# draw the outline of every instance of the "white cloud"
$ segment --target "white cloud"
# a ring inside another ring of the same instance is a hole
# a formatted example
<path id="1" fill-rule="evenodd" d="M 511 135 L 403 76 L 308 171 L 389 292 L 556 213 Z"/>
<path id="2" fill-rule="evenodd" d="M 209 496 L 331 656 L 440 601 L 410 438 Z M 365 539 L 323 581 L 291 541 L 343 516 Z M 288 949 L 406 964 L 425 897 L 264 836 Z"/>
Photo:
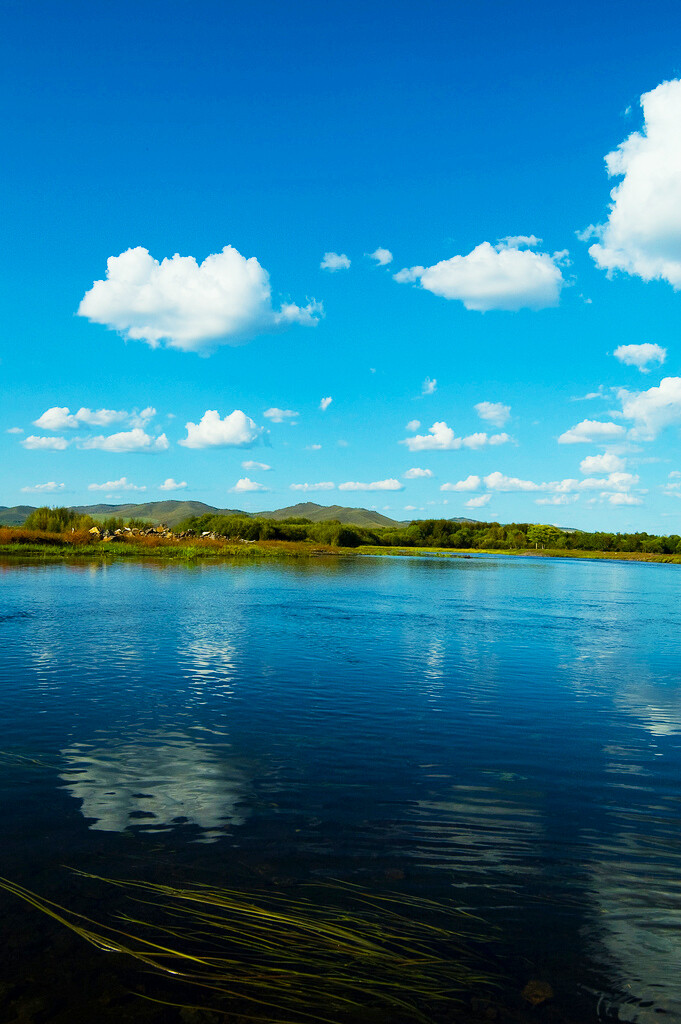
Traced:
<path id="1" fill-rule="evenodd" d="M 129 419 L 132 427 L 144 427 L 156 414 L 156 409 L 148 407 L 140 412 L 134 411 L 130 413 L 124 410 L 113 410 L 104 408 L 93 410 L 82 406 L 76 413 L 71 414 L 68 407 L 52 407 L 44 412 L 33 424 L 44 429 L 57 431 L 85 426 L 108 426 L 113 423 Z"/>
<path id="2" fill-rule="evenodd" d="M 625 472 L 610 472 L 606 478 L 588 478 L 580 482 L 578 486 L 580 490 L 595 490 L 599 489 L 615 491 L 623 491 L 628 490 L 639 482 L 639 476 Z"/>
<path id="3" fill-rule="evenodd" d="M 465 502 L 465 508 L 479 508 L 485 506 L 491 499 L 491 494 L 484 494 L 471 498 Z"/>
<path id="4" fill-rule="evenodd" d="M 475 409 L 480 418 L 498 427 L 503 427 L 510 417 L 511 413 L 511 407 L 500 403 L 495 403 L 485 401 L 475 404 Z"/>
<path id="5" fill-rule="evenodd" d="M 159 485 L 158 489 L 164 491 L 172 491 L 184 489 L 187 487 L 187 481 L 177 482 L 172 478 L 167 478 L 163 483 Z"/>
<path id="6" fill-rule="evenodd" d="M 601 472 L 610 473 L 624 470 L 626 466 L 626 459 L 620 457 L 613 453 L 607 452 L 608 453 L 599 454 L 586 457 L 580 462 L 580 471 L 584 474 L 589 474 Z"/>
<path id="7" fill-rule="evenodd" d="M 549 505 L 556 506 L 572 504 L 579 500 L 579 494 L 574 494 L 570 495 L 566 494 L 559 494 L 551 497 L 547 497 L 535 499 L 535 503 L 538 505 Z"/>
<path id="8" fill-rule="evenodd" d="M 642 500 L 628 493 L 614 493 L 601 495 L 607 502 L 614 506 L 637 505 L 643 504 Z"/>
<path id="9" fill-rule="evenodd" d="M 419 429 L 421 425 L 421 421 L 414 419 L 409 421 L 406 425 L 406 429 L 409 431 L 415 431 Z"/>
<path id="10" fill-rule="evenodd" d="M 62 437 L 48 437 L 31 435 L 21 441 L 22 446 L 26 449 L 31 450 L 43 450 L 60 451 L 66 449 L 70 442 Z"/>
<path id="11" fill-rule="evenodd" d="M 224 446 L 248 447 L 255 443 L 262 433 L 262 428 L 257 427 L 254 421 L 241 410 L 235 410 L 221 419 L 217 410 L 207 410 L 198 424 L 191 422 L 186 422 L 187 438 L 178 442 L 181 446 L 197 449 Z"/>
<path id="12" fill-rule="evenodd" d="M 464 492 L 478 490 L 481 484 L 481 478 L 476 475 L 469 475 L 468 477 L 455 483 L 446 483 L 440 486 L 440 490 L 445 491 Z"/>
<path id="13" fill-rule="evenodd" d="M 500 240 L 506 247 L 511 248 L 526 247 L 535 248 L 541 244 L 543 240 L 535 235 L 525 235 L 507 236 Z"/>
<path id="14" fill-rule="evenodd" d="M 367 255 L 376 261 L 377 265 L 384 266 L 392 262 L 393 258 L 391 251 L 385 248 L 379 247 L 372 253 Z"/>
<path id="15" fill-rule="evenodd" d="M 534 491 L 542 489 L 542 486 L 532 481 L 507 476 L 498 471 L 496 471 L 484 477 L 484 483 L 490 490 L 501 491 Z"/>
<path id="16" fill-rule="evenodd" d="M 399 442 L 406 445 L 410 451 L 441 450 L 455 450 L 465 447 L 474 449 L 489 445 L 495 446 L 509 442 L 511 439 L 509 435 L 502 433 L 490 436 L 483 432 L 474 433 L 465 437 L 459 437 L 455 435 L 453 429 L 448 426 L 445 421 L 435 422 L 430 428 L 428 435 L 417 435 Z"/>
<path id="17" fill-rule="evenodd" d="M 273 407 L 266 410 L 263 415 L 274 423 L 280 423 L 297 418 L 300 414 L 296 411 L 274 407 Z"/>
<path id="18" fill-rule="evenodd" d="M 138 486 L 130 483 L 124 475 L 119 480 L 111 481 L 100 484 L 93 483 L 88 485 L 88 490 L 93 491 L 104 491 L 108 492 L 121 491 L 146 491 L 146 486 Z"/>
<path id="19" fill-rule="evenodd" d="M 351 481 L 340 484 L 338 489 L 342 491 L 398 491 L 404 489 L 404 485 L 400 483 L 397 479 L 392 478 L 370 483 L 351 482 Z"/>
<path id="20" fill-rule="evenodd" d="M 325 411 L 333 401 L 332 397 L 328 396 L 329 397 L 323 397 L 320 402 L 319 408 L 323 411 Z"/>
<path id="21" fill-rule="evenodd" d="M 243 468 L 248 471 L 268 471 L 272 469 L 271 465 L 252 460 L 246 460 L 241 463 L 242 467 Z"/>
<path id="22" fill-rule="evenodd" d="M 238 480 L 237 482 L 230 490 L 235 493 L 252 492 L 259 492 L 268 491 L 268 488 L 262 484 L 261 484 L 246 477 Z"/>
<path id="23" fill-rule="evenodd" d="M 95 281 L 80 303 L 78 315 L 117 331 L 126 338 L 145 341 L 154 348 L 163 342 L 169 347 L 187 351 L 206 351 L 218 344 L 238 344 L 259 333 L 270 332 L 293 323 L 315 325 L 321 313 L 321 306 L 313 301 L 304 307 L 285 302 L 279 310 L 273 309 L 269 275 L 254 256 L 247 259 L 231 246 L 208 256 L 200 265 L 194 258 L 175 255 L 160 262 L 154 259 L 146 249 L 138 246 L 108 259 L 106 279 Z"/>
<path id="24" fill-rule="evenodd" d="M 405 269 L 394 275 L 394 279 L 401 283 L 420 281 L 421 287 L 441 297 L 461 300 L 466 309 L 480 311 L 499 310 L 516 311 L 522 308 L 539 309 L 557 305 L 564 282 L 559 263 L 564 254 L 551 255 L 500 243 L 494 246 L 484 241 L 465 256 L 458 255 L 427 268 L 419 266 Z"/>
<path id="25" fill-rule="evenodd" d="M 558 437 L 558 443 L 563 444 L 586 443 L 608 443 L 623 437 L 626 432 L 624 427 L 615 423 L 590 420 L 585 419 Z"/>
<path id="26" fill-rule="evenodd" d="M 314 451 L 318 451 L 322 449 L 322 445 L 318 443 L 315 443 L 305 446 L 305 450 Z M 341 442 L 338 443 L 341 444 Z"/>
<path id="27" fill-rule="evenodd" d="M 659 345 L 650 343 L 621 345 L 616 348 L 613 354 L 622 364 L 635 366 L 644 373 L 649 372 L 647 364 L 651 362 L 655 362 L 660 365 L 665 361 L 667 353 L 666 349 Z"/>
<path id="28" fill-rule="evenodd" d="M 142 428 L 136 427 L 129 431 L 116 433 L 108 436 L 102 435 L 95 436 L 84 440 L 79 443 L 80 449 L 96 449 L 114 453 L 143 452 L 155 452 L 169 449 L 169 442 L 164 432 L 154 438 L 145 432 Z"/>
<path id="29" fill-rule="evenodd" d="M 334 272 L 343 269 L 348 269 L 352 263 L 346 254 L 340 254 L 333 252 L 326 252 L 319 268 Z"/>
<path id="30" fill-rule="evenodd" d="M 321 491 L 332 490 L 335 486 L 333 482 L 327 481 L 315 483 L 308 483 L 290 484 L 290 490 L 309 492 L 310 491 Z"/>
<path id="31" fill-rule="evenodd" d="M 414 467 L 403 473 L 403 478 L 407 479 L 428 478 L 433 476 L 431 469 L 425 469 Z"/>
<path id="32" fill-rule="evenodd" d="M 604 159 L 609 176 L 623 178 L 610 194 L 612 200 L 607 221 L 585 233 L 596 235 L 598 240 L 588 251 L 599 267 L 611 274 L 618 269 L 646 280 L 665 279 L 677 291 L 681 286 L 681 118 L 681 79 L 662 83 L 641 97 L 644 120 L 643 130 L 633 133 Z"/>
<path id="33" fill-rule="evenodd" d="M 24 432 L 23 428 L 17 427 L 10 427 L 12 428 L 7 428 L 6 433 L 11 434 L 19 434 L 24 433 Z"/>
<path id="34" fill-rule="evenodd" d="M 623 388 L 618 391 L 618 396 L 622 402 L 622 414 L 624 418 L 635 421 L 630 436 L 637 440 L 653 440 L 663 428 L 681 423 L 681 377 L 666 377 L 661 380 L 659 385 L 639 393 L 632 393 Z"/>
<path id="35" fill-rule="evenodd" d="M 421 394 L 425 396 L 435 393 L 437 386 L 437 379 L 431 379 L 430 377 L 426 377 L 422 385 Z"/>
<path id="36" fill-rule="evenodd" d="M 65 488 L 65 484 L 52 481 L 46 483 L 33 485 L 34 486 L 26 486 L 21 488 L 21 493 L 48 493 L 62 490 Z"/>

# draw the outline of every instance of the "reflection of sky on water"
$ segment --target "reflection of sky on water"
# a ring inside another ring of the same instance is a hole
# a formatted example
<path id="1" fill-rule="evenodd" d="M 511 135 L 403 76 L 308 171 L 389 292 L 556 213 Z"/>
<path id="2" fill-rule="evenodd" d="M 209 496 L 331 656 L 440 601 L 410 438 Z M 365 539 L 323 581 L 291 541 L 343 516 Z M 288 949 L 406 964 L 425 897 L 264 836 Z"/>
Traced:
<path id="1" fill-rule="evenodd" d="M 112 737 L 107 745 L 75 744 L 61 752 L 67 765 L 60 776 L 70 794 L 81 801 L 81 812 L 86 819 L 94 819 L 89 827 L 96 830 L 120 832 L 131 826 L 166 827 L 181 824 L 195 825 L 202 829 L 204 841 L 224 833 L 225 828 L 243 824 L 248 812 L 244 807 L 249 795 L 249 782 L 243 771 L 232 765 L 203 744 L 189 737 L 169 734 L 150 734 L 132 742 Z"/>

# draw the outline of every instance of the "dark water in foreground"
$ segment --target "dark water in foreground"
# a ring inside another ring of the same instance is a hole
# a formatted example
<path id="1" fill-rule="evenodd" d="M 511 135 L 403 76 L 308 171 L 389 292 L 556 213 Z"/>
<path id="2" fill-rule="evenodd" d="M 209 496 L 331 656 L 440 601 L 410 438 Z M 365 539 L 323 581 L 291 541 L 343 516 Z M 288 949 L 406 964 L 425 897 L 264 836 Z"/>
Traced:
<path id="1" fill-rule="evenodd" d="M 89 889 L 62 866 L 70 865 L 105 876 L 297 891 L 299 883 L 340 877 L 376 891 L 426 896 L 470 910 L 481 918 L 479 956 L 505 979 L 495 998 L 501 1018 L 525 1019 L 519 992 L 531 977 L 550 982 L 556 999 L 527 1012 L 527 1020 L 581 1021 L 681 1021 L 681 576 L 677 566 L 479 556 L 470 560 L 374 559 L 205 566 L 195 569 L 131 564 L 29 567 L 0 563 L 0 752 L 0 874 L 101 921 L 120 910 L 121 895 Z M 0 1021 L 198 1020 L 127 994 L 131 990 L 172 999 L 172 982 L 160 994 L 139 967 L 89 945 L 9 895 L 0 892 Z M 476 1020 L 477 1004 L 460 1019 Z"/>

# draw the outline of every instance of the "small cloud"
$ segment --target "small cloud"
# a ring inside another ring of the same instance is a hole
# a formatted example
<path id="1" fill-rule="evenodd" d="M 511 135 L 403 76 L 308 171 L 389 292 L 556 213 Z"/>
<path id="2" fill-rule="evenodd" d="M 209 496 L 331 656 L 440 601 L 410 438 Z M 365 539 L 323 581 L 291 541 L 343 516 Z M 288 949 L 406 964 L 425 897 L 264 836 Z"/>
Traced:
<path id="1" fill-rule="evenodd" d="M 474 407 L 480 418 L 500 428 L 503 427 L 510 417 L 511 413 L 511 407 L 498 402 L 494 403 L 487 401 L 479 402 Z"/>
<path id="2" fill-rule="evenodd" d="M 525 235 L 507 236 L 499 240 L 506 248 L 516 248 L 523 247 L 534 248 L 542 244 L 542 239 L 533 234 L 531 235 Z"/>
<path id="3" fill-rule="evenodd" d="M 344 269 L 349 269 L 351 262 L 347 255 L 333 252 L 326 252 L 319 268 L 333 272 Z"/>
<path id="4" fill-rule="evenodd" d="M 479 508 L 487 505 L 491 498 L 491 494 L 483 494 L 476 497 L 472 498 L 465 502 L 465 508 Z"/>
<path id="5" fill-rule="evenodd" d="M 232 493 L 259 492 L 268 491 L 267 487 L 246 477 L 238 480 L 236 484 L 230 489 Z"/>
<path id="6" fill-rule="evenodd" d="M 305 446 L 305 450 L 312 451 L 318 451 L 322 449 L 322 445 L 317 443 L 316 443 Z"/>
<path id="7" fill-rule="evenodd" d="M 166 491 L 172 491 L 184 489 L 187 487 L 187 481 L 177 482 L 172 478 L 167 478 L 158 488 L 159 490 Z"/>
<path id="8" fill-rule="evenodd" d="M 266 410 L 263 415 L 274 423 L 280 423 L 296 419 L 300 414 L 296 411 L 274 407 L 273 407 Z"/>
<path id="9" fill-rule="evenodd" d="M 104 491 L 108 492 L 123 491 L 146 491 L 146 486 L 138 486 L 130 483 L 124 475 L 118 480 L 114 481 L 110 481 L 100 484 L 93 483 L 88 485 L 88 490 L 93 491 Z"/>
<path id="10" fill-rule="evenodd" d="M 621 345 L 614 350 L 614 356 L 623 364 L 637 367 L 641 372 L 646 373 L 650 372 L 648 364 L 652 362 L 661 365 L 666 361 L 667 350 L 660 345 L 649 343 Z"/>
<path id="11" fill-rule="evenodd" d="M 616 506 L 640 505 L 644 502 L 639 498 L 629 493 L 623 492 L 608 493 L 606 492 L 600 496 L 611 505 Z"/>
<path id="12" fill-rule="evenodd" d="M 161 434 L 154 438 L 138 427 L 126 432 L 121 432 L 106 436 L 100 435 L 86 439 L 79 443 L 79 448 L 87 450 L 93 449 L 106 451 L 114 453 L 144 452 L 157 452 L 169 449 L 169 443 L 165 433 Z"/>
<path id="13" fill-rule="evenodd" d="M 445 421 L 440 421 L 433 424 L 426 435 L 417 435 L 405 439 L 399 443 L 405 444 L 410 451 L 438 450 L 440 451 L 457 450 L 462 447 L 474 449 L 480 448 L 486 445 L 496 446 L 510 442 L 511 438 L 508 434 L 502 433 L 489 436 L 484 432 L 479 432 L 463 437 L 458 437 Z"/>
<path id="14" fill-rule="evenodd" d="M 348 441 L 343 439 L 339 439 L 337 442 L 337 446 L 340 447 L 346 447 L 350 446 Z"/>
<path id="15" fill-rule="evenodd" d="M 319 407 L 322 411 L 325 411 L 333 401 L 332 397 L 325 397 L 321 399 Z"/>
<path id="16" fill-rule="evenodd" d="M 433 476 L 432 470 L 415 467 L 410 469 L 403 474 L 404 479 L 429 478 Z"/>
<path id="17" fill-rule="evenodd" d="M 571 504 L 579 500 L 579 495 L 577 494 L 570 495 L 566 494 L 553 495 L 555 496 L 535 499 L 535 503 L 538 505 L 548 505 L 557 506 Z"/>
<path id="18" fill-rule="evenodd" d="M 75 428 L 79 425 L 76 416 L 71 414 L 68 407 L 52 407 L 44 412 L 37 420 L 32 422 L 41 429 L 56 430 L 61 430 L 69 428 Z"/>
<path id="19" fill-rule="evenodd" d="M 310 492 L 319 491 L 326 491 L 334 489 L 335 485 L 333 482 L 327 481 L 315 483 L 299 483 L 290 485 L 290 489 L 296 491 Z"/>
<path id="20" fill-rule="evenodd" d="M 186 422 L 187 438 L 178 442 L 182 446 L 195 449 L 211 447 L 250 447 L 260 438 L 262 431 L 249 416 L 239 409 L 221 419 L 217 410 L 207 410 L 198 424 Z"/>
<path id="21" fill-rule="evenodd" d="M 580 469 L 582 473 L 587 475 L 600 472 L 611 473 L 621 471 L 625 469 L 627 463 L 626 459 L 610 452 L 586 457 L 580 462 Z"/>
<path id="22" fill-rule="evenodd" d="M 265 464 L 265 463 L 252 460 L 246 460 L 241 463 L 242 467 L 243 468 L 248 471 L 268 471 L 272 469 L 271 465 Z"/>
<path id="23" fill-rule="evenodd" d="M 610 422 L 587 420 L 582 421 L 558 437 L 558 444 L 593 443 L 608 443 L 623 437 L 626 432 L 623 426 Z"/>
<path id="24" fill-rule="evenodd" d="M 391 251 L 385 248 L 379 247 L 373 253 L 367 254 L 371 259 L 375 260 L 377 265 L 381 266 L 385 266 L 391 263 L 393 259 Z"/>
<path id="25" fill-rule="evenodd" d="M 351 482 L 351 481 L 340 484 L 338 489 L 342 491 L 398 491 L 404 489 L 404 485 L 400 483 L 397 479 L 392 478 L 370 483 Z"/>
<path id="26" fill-rule="evenodd" d="M 62 437 L 50 437 L 31 435 L 21 441 L 22 446 L 28 450 L 62 451 L 67 448 L 70 442 Z"/>
<path id="27" fill-rule="evenodd" d="M 414 419 L 407 422 L 406 428 L 408 431 L 413 432 L 419 429 L 421 425 L 421 421 Z"/>
<path id="28" fill-rule="evenodd" d="M 479 476 L 475 475 L 469 475 L 468 477 L 455 483 L 446 483 L 440 486 L 440 491 L 448 491 L 461 492 L 474 491 L 479 489 L 481 484 L 481 480 Z"/>
<path id="29" fill-rule="evenodd" d="M 437 379 L 432 379 L 427 376 L 422 385 L 421 394 L 424 396 L 434 394 L 437 388 Z"/>
<path id="30" fill-rule="evenodd" d="M 46 483 L 27 486 L 21 488 L 21 493 L 49 493 L 63 490 L 65 488 L 65 484 L 52 481 Z"/>
<path id="31" fill-rule="evenodd" d="M 19 427 L 11 427 L 6 430 L 6 433 L 11 434 L 19 434 L 24 433 L 24 429 Z"/>

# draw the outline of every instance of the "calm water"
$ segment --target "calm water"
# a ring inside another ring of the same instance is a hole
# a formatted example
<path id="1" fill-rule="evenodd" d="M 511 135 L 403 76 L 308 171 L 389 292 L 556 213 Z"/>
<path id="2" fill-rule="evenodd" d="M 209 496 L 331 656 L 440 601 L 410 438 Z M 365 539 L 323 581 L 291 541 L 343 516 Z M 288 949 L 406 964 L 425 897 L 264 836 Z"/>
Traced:
<path id="1" fill-rule="evenodd" d="M 73 567 L 0 565 L 0 722 L 2 839 L 0 873 L 62 903 L 81 897 L 63 864 L 109 876 L 293 887 L 311 879 L 342 878 L 370 887 L 430 896 L 476 912 L 495 941 L 481 951 L 505 977 L 499 1001 L 515 1012 L 522 1004 L 518 994 L 529 978 L 547 979 L 555 990 L 551 1020 L 681 1021 L 681 576 L 678 566 L 487 557 L 468 560 L 376 559 L 184 568 L 123 564 Z M 73 1020 L 73 1010 L 49 972 L 79 983 L 83 1015 L 89 998 L 102 1004 L 93 1019 L 157 1020 L 157 1008 L 139 999 L 108 1013 L 101 977 L 115 987 L 116 958 L 95 950 L 2 893 L 0 919 L 7 954 L 0 987 L 0 1019 Z M 88 910 L 97 920 L 113 908 L 102 904 Z M 123 978 L 128 989 L 137 983 L 132 970 Z"/>

